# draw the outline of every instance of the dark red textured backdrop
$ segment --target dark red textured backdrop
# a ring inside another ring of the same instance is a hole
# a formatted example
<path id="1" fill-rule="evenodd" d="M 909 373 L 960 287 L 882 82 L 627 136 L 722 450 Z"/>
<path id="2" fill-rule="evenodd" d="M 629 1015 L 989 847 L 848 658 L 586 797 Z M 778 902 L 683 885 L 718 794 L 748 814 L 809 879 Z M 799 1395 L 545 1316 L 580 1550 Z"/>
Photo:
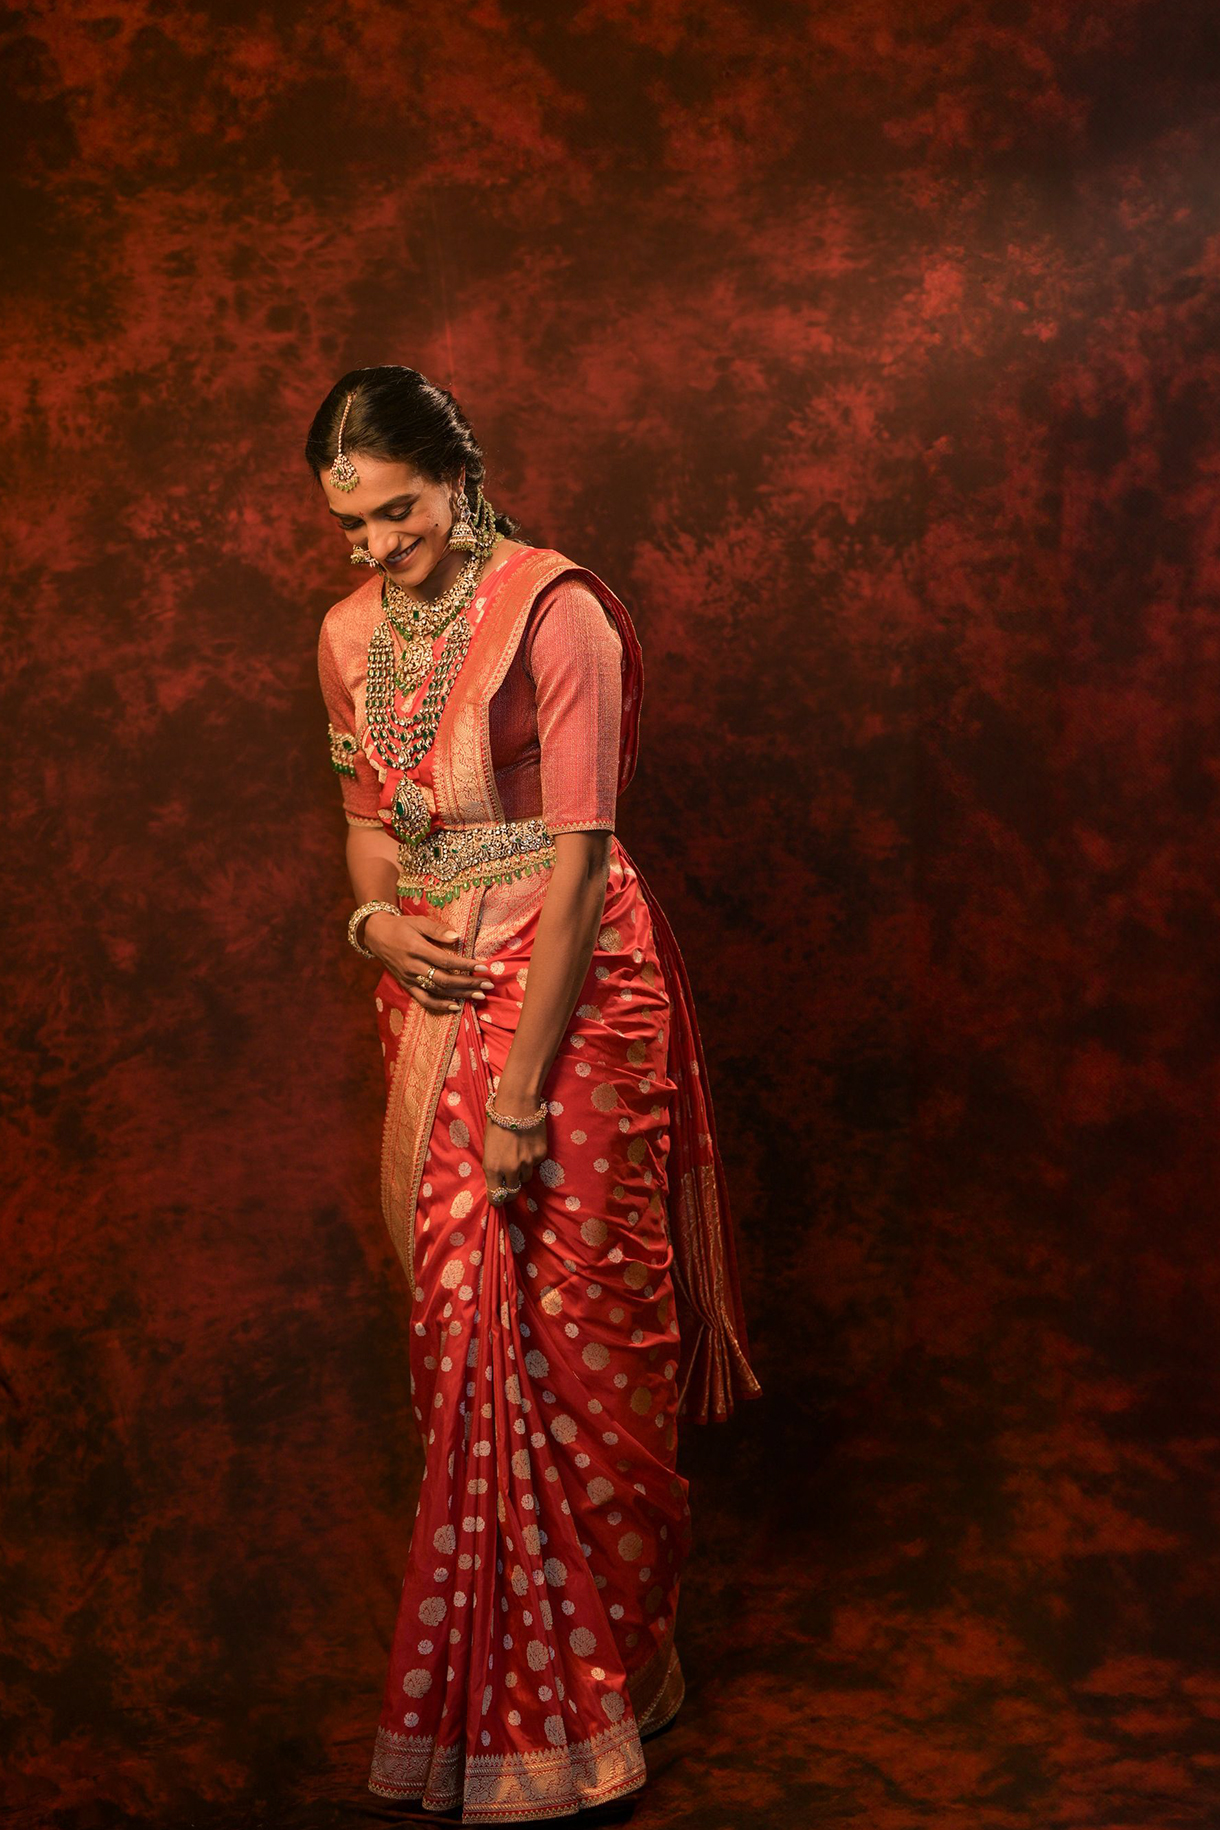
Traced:
<path id="1" fill-rule="evenodd" d="M 690 1695 L 673 1733 L 654 1743 L 637 1825 L 737 1830 L 806 1823 L 943 1830 L 1215 1824 L 1220 1810 L 1216 1195 L 1220 440 L 1220 46 L 1205 0 L 824 0 L 812 5 L 632 0 L 407 8 L 382 0 L 257 8 L 74 0 L 6 16 L 7 112 L 19 131 L 4 194 L 7 634 L 9 1106 L 4 1371 L 10 1415 L 3 1786 L 19 1825 L 329 1825 L 361 1799 L 418 1473 L 407 1381 L 405 1288 L 376 1206 L 380 1076 L 368 969 L 344 944 L 343 831 L 313 664 L 319 618 L 352 582 L 297 453 L 310 413 L 335 375 L 355 363 L 406 360 L 453 387 L 487 446 L 491 499 L 608 581 L 636 616 L 648 666 L 641 766 L 620 825 L 683 940 L 703 1019 L 765 1400 L 684 1443 L 697 1531 L 680 1624 Z"/>

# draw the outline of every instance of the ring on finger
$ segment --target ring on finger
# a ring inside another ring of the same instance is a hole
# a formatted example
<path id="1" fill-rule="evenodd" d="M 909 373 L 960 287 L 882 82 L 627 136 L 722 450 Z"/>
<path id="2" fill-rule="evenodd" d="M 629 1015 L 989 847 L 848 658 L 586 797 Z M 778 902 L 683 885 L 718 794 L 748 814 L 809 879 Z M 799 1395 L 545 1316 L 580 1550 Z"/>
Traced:
<path id="1" fill-rule="evenodd" d="M 428 969 L 426 974 L 420 977 L 418 981 L 421 989 L 427 992 L 431 992 L 437 969 L 435 965 L 431 965 Z"/>

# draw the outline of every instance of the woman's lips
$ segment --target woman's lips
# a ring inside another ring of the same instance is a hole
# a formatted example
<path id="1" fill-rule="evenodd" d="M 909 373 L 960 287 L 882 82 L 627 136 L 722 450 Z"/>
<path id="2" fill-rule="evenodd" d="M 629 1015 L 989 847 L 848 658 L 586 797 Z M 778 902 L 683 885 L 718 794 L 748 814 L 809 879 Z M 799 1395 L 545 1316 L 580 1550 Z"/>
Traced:
<path id="1" fill-rule="evenodd" d="M 390 566 L 402 565 L 409 559 L 420 542 L 418 537 L 409 547 L 388 558 L 386 563 Z"/>

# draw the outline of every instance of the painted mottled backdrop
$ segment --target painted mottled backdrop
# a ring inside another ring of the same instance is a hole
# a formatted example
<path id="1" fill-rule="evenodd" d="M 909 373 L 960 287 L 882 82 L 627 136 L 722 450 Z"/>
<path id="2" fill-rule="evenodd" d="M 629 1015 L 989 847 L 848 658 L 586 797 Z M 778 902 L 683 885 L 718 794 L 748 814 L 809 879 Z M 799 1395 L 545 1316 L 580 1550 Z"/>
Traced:
<path id="1" fill-rule="evenodd" d="M 48 0 L 5 17 L 4 398 L 7 1072 L 3 1372 L 8 1413 L 1 1785 L 18 1826 L 326 1826 L 378 1808 L 362 1793 L 419 1471 L 409 1404 L 405 1288 L 376 1204 L 380 1077 L 368 967 L 345 945 L 341 818 L 313 661 L 319 618 L 352 581 L 298 452 L 310 414 L 337 373 L 358 362 L 406 361 L 452 386 L 486 444 L 492 500 L 611 583 L 635 615 L 648 664 L 642 760 L 620 827 L 679 930 L 699 1001 L 736 1209 L 762 1401 L 684 1443 L 697 1535 L 679 1626 L 690 1695 L 634 1814 L 640 1830 L 762 1830 L 800 1824 L 976 1830 L 1214 1825 L 1220 1815 L 1217 922 L 1219 917 L 1220 35 L 1209 0 L 876 0 L 297 5 Z"/>

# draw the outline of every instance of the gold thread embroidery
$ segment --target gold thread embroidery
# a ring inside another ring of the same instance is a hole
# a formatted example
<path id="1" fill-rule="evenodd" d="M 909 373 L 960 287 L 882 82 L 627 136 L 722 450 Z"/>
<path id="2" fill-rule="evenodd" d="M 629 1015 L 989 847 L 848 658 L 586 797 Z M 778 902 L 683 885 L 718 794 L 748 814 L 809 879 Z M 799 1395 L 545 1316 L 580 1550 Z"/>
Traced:
<path id="1" fill-rule="evenodd" d="M 585 1741 L 523 1753 L 463 1756 L 462 1747 L 438 1747 L 433 1735 L 408 1736 L 379 1726 L 368 1790 L 389 1798 L 422 1797 L 428 1809 L 442 1810 L 461 1802 L 463 1822 L 513 1821 L 514 1817 L 549 1815 L 605 1801 L 641 1787 L 647 1776 L 636 1721 L 631 1717 Z"/>
<path id="2" fill-rule="evenodd" d="M 490 958 L 514 935 L 519 933 L 526 921 L 542 906 L 550 879 L 543 873 L 534 873 L 502 885 L 488 886 L 480 916 L 479 932 L 473 951 L 477 958 Z"/>
<path id="3" fill-rule="evenodd" d="M 641 1669 L 627 1675 L 628 1692 L 641 1736 L 656 1733 L 676 1715 L 685 1697 L 684 1678 L 674 1640 L 674 1621 L 671 1617 L 663 1637 Z"/>
<path id="4" fill-rule="evenodd" d="M 417 1001 L 411 998 L 391 1078 L 382 1130 L 381 1183 L 383 1214 L 413 1297 L 416 1291 L 414 1267 L 415 1218 L 424 1157 L 444 1079 L 464 1011 L 440 1015 L 426 1011 Z M 461 935 L 459 949 L 467 952 L 477 926 L 482 889 L 476 887 L 465 910 L 451 919 Z"/>

